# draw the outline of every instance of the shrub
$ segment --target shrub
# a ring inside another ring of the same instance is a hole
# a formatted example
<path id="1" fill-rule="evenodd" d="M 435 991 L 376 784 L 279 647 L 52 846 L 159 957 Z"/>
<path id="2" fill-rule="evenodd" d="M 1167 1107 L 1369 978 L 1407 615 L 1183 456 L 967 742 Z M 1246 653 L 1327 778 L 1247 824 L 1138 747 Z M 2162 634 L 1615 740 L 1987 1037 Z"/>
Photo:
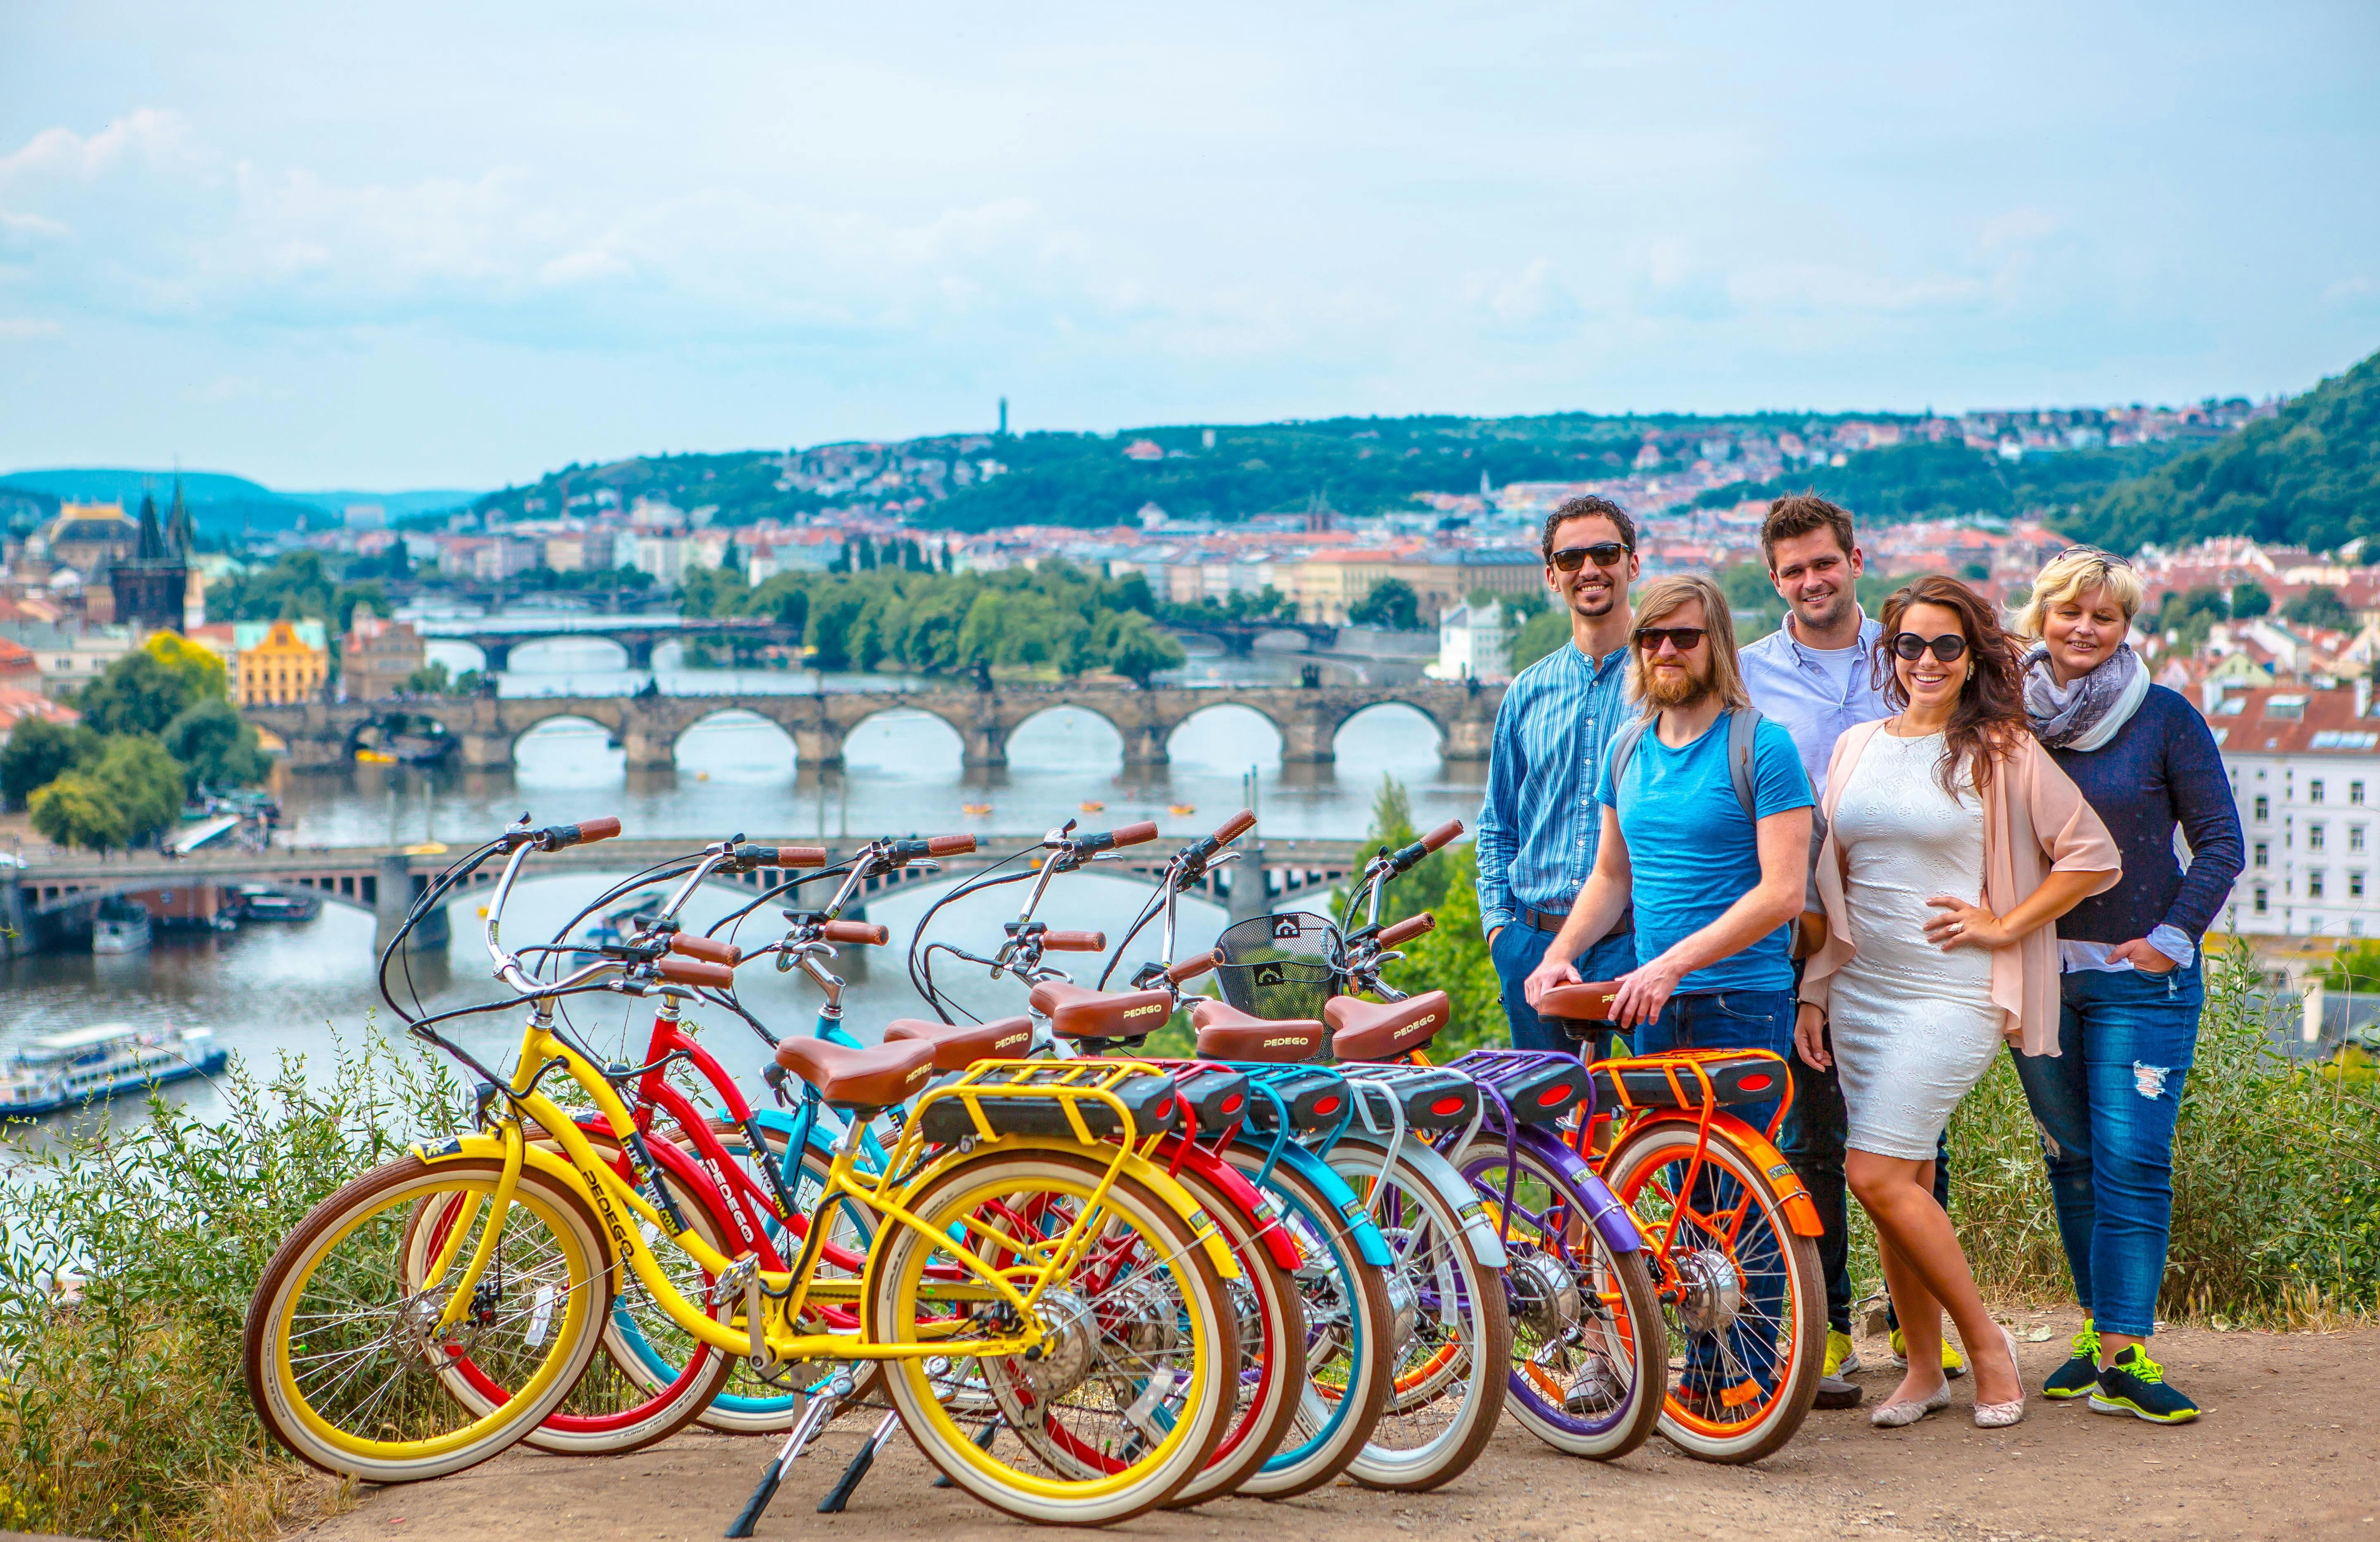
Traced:
<path id="1" fill-rule="evenodd" d="M 327 1086 L 309 1087 L 300 1061 L 285 1058 L 268 1087 L 236 1062 L 222 1083 L 231 1116 L 213 1125 L 153 1099 L 148 1122 L 36 1134 L 20 1124 L 8 1136 L 0 1184 L 0 1525 L 110 1537 L 266 1536 L 289 1507 L 330 1489 L 273 1445 L 253 1415 L 243 1385 L 239 1344 L 249 1298 L 267 1259 L 313 1204 L 421 1134 L 448 1130 L 460 1098 L 441 1066 L 369 1045 L 360 1056 L 340 1053 Z"/>

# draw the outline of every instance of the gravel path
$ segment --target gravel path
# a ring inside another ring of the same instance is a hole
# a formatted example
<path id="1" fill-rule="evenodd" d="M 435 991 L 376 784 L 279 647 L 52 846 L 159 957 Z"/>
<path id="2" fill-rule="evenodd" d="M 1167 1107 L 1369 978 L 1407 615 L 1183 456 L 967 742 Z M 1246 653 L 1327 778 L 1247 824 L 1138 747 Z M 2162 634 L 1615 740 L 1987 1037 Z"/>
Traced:
<path id="1" fill-rule="evenodd" d="M 2034 1398 L 2022 1426 L 1990 1433 L 1973 1427 L 1966 1380 L 1951 1409 L 1905 1431 L 1876 1432 L 1861 1411 L 1814 1414 L 1787 1450 L 1753 1467 L 1713 1466 L 1682 1458 L 1658 1437 L 1625 1460 L 1607 1465 L 1558 1455 L 1507 1419 L 1482 1461 L 1443 1489 L 1420 1497 L 1375 1493 L 1345 1483 L 1281 1505 L 1232 1499 L 1112 1528 L 1111 1535 L 1157 1540 L 1288 1536 L 1301 1542 L 1399 1542 L 1429 1539 L 1729 1538 L 1735 1542 L 1836 1537 L 1992 1539 L 2311 1538 L 2380 1541 L 2380 1429 L 2372 1418 L 2380 1331 L 2277 1335 L 2179 1329 L 2159 1337 L 2157 1349 L 2175 1378 L 2208 1412 L 2196 1425 L 2166 1429 Z M 719 1537 L 774 1451 L 773 1441 L 697 1433 L 618 1459 L 565 1459 L 516 1451 L 472 1471 L 426 1485 L 369 1491 L 356 1508 L 298 1534 L 322 1542 L 488 1542 L 566 1536 L 576 1542 Z M 818 1516 L 813 1508 L 866 1434 L 868 1420 L 845 1418 L 782 1487 L 758 1535 L 770 1539 L 956 1542 L 1026 1536 L 1027 1529 L 929 1482 L 930 1471 L 905 1439 L 890 1443 L 844 1515 Z M 2048 1330 L 2053 1337 L 2022 1346 L 2028 1387 L 2063 1358 L 2072 1314 L 2014 1313 L 2018 1336 Z M 1874 1402 L 1897 1378 L 1882 1367 L 1860 1378 Z M 1881 1341 L 1862 1346 L 1871 1365 L 1888 1366 Z"/>

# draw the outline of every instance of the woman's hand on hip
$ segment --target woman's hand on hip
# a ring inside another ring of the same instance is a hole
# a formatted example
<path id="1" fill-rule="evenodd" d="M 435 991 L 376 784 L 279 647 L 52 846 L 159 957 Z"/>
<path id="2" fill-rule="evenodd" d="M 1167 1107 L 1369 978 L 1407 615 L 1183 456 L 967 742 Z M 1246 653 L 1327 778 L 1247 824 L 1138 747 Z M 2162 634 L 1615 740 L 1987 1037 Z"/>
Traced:
<path id="1" fill-rule="evenodd" d="M 2119 944 L 2108 951 L 2108 960 L 2130 962 L 2136 969 L 2148 973 L 2161 975 L 2172 972 L 2180 966 L 2178 963 L 2143 938 Z"/>
<path id="2" fill-rule="evenodd" d="M 1524 980 L 1524 995 L 1533 1011 L 1549 988 L 1567 983 L 1584 983 L 1572 962 L 1548 955 Z"/>
<path id="3" fill-rule="evenodd" d="M 1831 1066 L 1831 1057 L 1827 1049 L 1826 1025 L 1827 1019 L 1823 1009 L 1812 1003 L 1803 1002 L 1798 1006 L 1794 1038 L 1798 1053 L 1804 1062 L 1822 1072 Z"/>
<path id="4" fill-rule="evenodd" d="M 1925 902 L 1941 912 L 1926 921 L 1924 928 L 1925 938 L 1947 952 L 1963 946 L 1995 949 L 2007 945 L 2012 939 L 1999 917 L 1985 907 L 1947 895 L 1936 895 Z"/>

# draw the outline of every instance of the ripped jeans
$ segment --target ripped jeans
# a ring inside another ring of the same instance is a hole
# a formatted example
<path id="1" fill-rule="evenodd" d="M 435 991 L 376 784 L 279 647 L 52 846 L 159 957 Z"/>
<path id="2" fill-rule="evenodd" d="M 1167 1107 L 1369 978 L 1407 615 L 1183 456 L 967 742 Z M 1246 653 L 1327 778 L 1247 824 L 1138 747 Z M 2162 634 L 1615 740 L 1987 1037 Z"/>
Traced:
<path id="1" fill-rule="evenodd" d="M 2203 1002 L 2201 967 L 2197 963 L 2166 973 L 2072 971 L 2061 976 L 2060 1056 L 2014 1057 L 2030 1108 L 2046 1133 L 2044 1147 L 2061 1239 L 2081 1304 L 2102 1333 L 2151 1336 L 2169 1240 L 2172 1147 L 2180 1098 L 2192 1060 Z"/>

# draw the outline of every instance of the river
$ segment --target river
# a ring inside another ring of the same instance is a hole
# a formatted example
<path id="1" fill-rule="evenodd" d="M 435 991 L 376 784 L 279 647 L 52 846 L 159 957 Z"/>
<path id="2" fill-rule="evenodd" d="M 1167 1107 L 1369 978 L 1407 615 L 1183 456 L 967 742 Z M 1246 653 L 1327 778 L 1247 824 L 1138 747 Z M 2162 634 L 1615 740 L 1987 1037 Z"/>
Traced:
<path id="1" fill-rule="evenodd" d="M 281 781 L 289 835 L 309 845 L 481 839 L 526 810 L 541 824 L 617 813 L 631 835 L 686 835 L 690 844 L 736 832 L 759 840 L 939 831 L 1034 832 L 1074 818 L 1095 829 L 1156 818 L 1170 833 L 1222 822 L 1252 786 L 1263 832 L 1321 838 L 1360 837 L 1384 775 L 1406 785 L 1418 824 L 1476 815 L 1485 767 L 1439 759 L 1434 730 L 1410 708 L 1382 707 L 1357 716 L 1339 735 L 1336 765 L 1281 765 L 1275 731 L 1246 709 L 1221 707 L 1196 715 L 1173 735 L 1170 766 L 1123 768 L 1118 735 L 1098 716 L 1062 708 L 1034 719 L 1011 738 L 1008 768 L 963 770 L 956 735 L 924 712 L 888 711 L 851 735 L 842 772 L 801 769 L 783 731 L 748 713 L 722 713 L 683 736 L 674 771 L 629 773 L 600 726 L 559 721 L 522 737 L 509 774 L 362 765 Z M 318 1076 L 339 1047 L 394 1037 L 395 1019 L 375 993 L 372 919 L 359 912 L 329 905 L 305 924 L 249 926 L 225 937 L 161 935 L 143 955 L 51 953 L 0 965 L 0 1054 L 32 1036 L 103 1022 L 205 1026 L 261 1074 L 284 1052 L 306 1057 Z M 924 1012 L 903 966 L 905 944 L 939 889 L 917 889 L 875 900 L 868 915 L 892 928 L 896 945 L 848 966 L 850 1023 L 867 1038 L 892 1017 Z M 612 645 L 592 638 L 522 646 L 498 686 L 504 695 L 625 693 L 642 684 Z M 453 906 L 454 941 L 445 955 L 413 962 L 423 1002 L 437 1010 L 494 1000 L 473 899 Z M 798 672 L 686 670 L 666 647 L 655 662 L 660 688 L 677 695 L 884 686 L 885 676 L 820 679 Z M 1128 881 L 1078 875 L 1053 885 L 1042 919 L 1120 934 L 1149 891 Z M 505 921 L 508 938 L 543 937 L 600 890 L 601 878 L 579 876 L 525 885 Z M 817 995 L 801 978 L 752 970 L 740 988 L 747 1004 L 780 1031 L 808 1022 Z M 950 907 L 933 935 L 986 952 L 1020 892 L 1014 888 Z M 1295 679 L 1302 655 L 1197 656 L 1176 676 L 1185 683 Z M 628 1002 L 577 1014 L 589 1043 L 605 1053 L 640 1050 L 650 1008 Z M 757 1075 L 766 1057 L 757 1038 L 733 1017 L 715 1013 L 709 1038 L 731 1068 Z M 1023 1011 L 1022 992 L 972 971 L 960 998 L 978 1013 Z M 466 1042 L 508 1060 L 519 1020 L 507 1012 L 465 1032 Z M 1209 943 L 1224 919 L 1219 907 L 1185 902 L 1182 952 Z M 1390 679 L 1410 663 L 1329 660 L 1334 675 Z M 196 1081 L 172 1090 L 201 1116 L 222 1111 L 221 1092 Z M 706 924 L 739 902 L 726 890 L 698 895 L 688 913 Z M 477 663 L 468 646 L 432 644 L 454 668 Z"/>

